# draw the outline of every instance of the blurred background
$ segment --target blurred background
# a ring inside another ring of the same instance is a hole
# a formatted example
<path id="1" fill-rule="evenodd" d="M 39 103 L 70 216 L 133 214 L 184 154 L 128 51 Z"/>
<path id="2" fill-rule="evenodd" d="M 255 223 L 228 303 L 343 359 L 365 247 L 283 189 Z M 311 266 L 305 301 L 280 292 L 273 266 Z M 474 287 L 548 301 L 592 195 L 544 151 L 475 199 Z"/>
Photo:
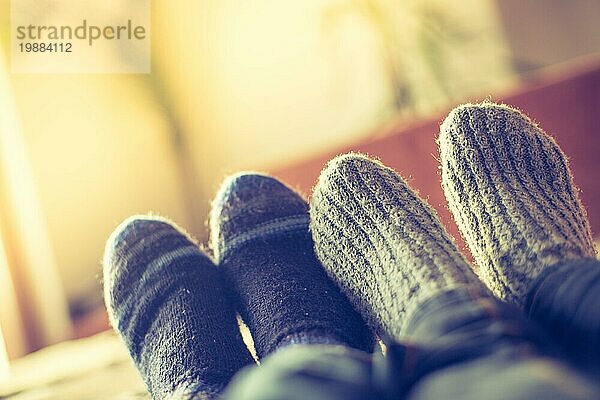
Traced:
<path id="1" fill-rule="evenodd" d="M 459 0 L 305 0 L 301 1 L 263 0 L 152 0 L 152 72 L 148 74 L 63 75 L 10 73 L 9 53 L 10 1 L 0 0 L 0 325 L 8 357 L 13 359 L 50 344 L 74 337 L 82 337 L 107 328 L 101 295 L 100 263 L 106 238 L 118 223 L 131 214 L 153 212 L 170 217 L 203 241 L 207 237 L 205 222 L 210 200 L 225 174 L 241 169 L 280 170 L 322 153 L 384 134 L 383 126 L 408 124 L 445 112 L 460 101 L 515 91 L 550 67 L 576 65 L 598 65 L 600 46 L 600 2 L 593 0 Z M 126 55 L 110 54 L 120 62 L 128 63 Z"/>

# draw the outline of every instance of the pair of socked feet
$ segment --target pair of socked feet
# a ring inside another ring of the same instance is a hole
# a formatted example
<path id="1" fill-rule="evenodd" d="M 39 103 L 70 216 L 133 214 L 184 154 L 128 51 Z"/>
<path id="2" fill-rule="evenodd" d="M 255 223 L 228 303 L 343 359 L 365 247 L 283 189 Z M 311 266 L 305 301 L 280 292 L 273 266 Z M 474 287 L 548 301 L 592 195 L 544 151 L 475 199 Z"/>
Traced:
<path id="1" fill-rule="evenodd" d="M 524 115 L 506 106 L 487 103 L 462 106 L 452 111 L 443 124 L 439 139 L 442 183 L 449 205 L 478 265 L 477 276 L 431 209 L 397 173 L 376 161 L 359 154 L 348 154 L 335 158 L 326 165 L 314 189 L 310 206 L 298 194 L 272 177 L 247 173 L 228 178 L 217 193 L 210 216 L 212 258 L 184 232 L 167 220 L 157 217 L 132 217 L 119 226 L 108 241 L 104 262 L 105 300 L 113 326 L 120 333 L 154 398 L 219 394 L 239 369 L 256 363 L 241 338 L 236 317 L 238 312 L 249 328 L 259 360 L 289 344 L 339 344 L 370 352 L 374 343 L 366 322 L 378 335 L 404 340 L 406 321 L 421 304 L 438 293 L 461 286 L 490 292 L 528 311 L 528 295 L 535 281 L 551 266 L 566 261 L 595 257 L 589 225 L 564 157 L 557 144 Z"/>

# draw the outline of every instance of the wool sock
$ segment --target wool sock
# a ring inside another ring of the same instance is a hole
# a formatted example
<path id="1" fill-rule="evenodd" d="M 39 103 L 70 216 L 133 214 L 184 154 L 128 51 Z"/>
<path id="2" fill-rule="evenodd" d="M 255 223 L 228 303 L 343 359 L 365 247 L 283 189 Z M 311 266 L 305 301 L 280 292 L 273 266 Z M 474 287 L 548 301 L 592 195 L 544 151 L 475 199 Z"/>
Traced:
<path id="1" fill-rule="evenodd" d="M 292 190 L 272 177 L 249 173 L 242 173 L 225 179 L 214 201 L 210 219 L 211 241 L 215 256 L 238 296 L 240 314 L 252 333 L 257 354 L 261 358 L 282 346 L 294 343 L 342 344 L 365 351 L 372 351 L 372 336 L 362 319 L 335 285 L 329 279 L 315 257 L 309 229 L 308 205 L 305 200 Z"/>
<path id="2" fill-rule="evenodd" d="M 214 264 L 185 233 L 164 218 L 143 216 L 126 219 L 114 232 L 107 242 L 104 259 L 104 289 L 105 301 L 112 325 L 126 343 L 135 364 L 144 379 L 153 398 L 211 399 L 217 397 L 238 370 L 254 362 L 241 337 L 230 295 L 223 284 L 220 272 Z"/>
<path id="3" fill-rule="evenodd" d="M 593 257 L 595 253 L 591 238 L 590 227 L 569 170 L 566 158 L 557 144 L 526 116 L 509 106 L 489 103 L 463 105 L 453 110 L 442 124 L 439 139 L 443 189 L 455 219 L 478 264 L 480 277 L 495 294 L 502 299 L 521 306 L 533 281 L 547 267 L 562 261 Z"/>
<path id="4" fill-rule="evenodd" d="M 401 339 L 407 317 L 424 301 L 438 292 L 462 285 L 483 287 L 441 224 L 432 208 L 425 204 L 403 179 L 392 170 L 378 162 L 358 154 L 346 154 L 333 159 L 323 170 L 315 187 L 311 201 L 311 227 L 317 255 L 329 273 L 368 322 L 381 335 Z"/>

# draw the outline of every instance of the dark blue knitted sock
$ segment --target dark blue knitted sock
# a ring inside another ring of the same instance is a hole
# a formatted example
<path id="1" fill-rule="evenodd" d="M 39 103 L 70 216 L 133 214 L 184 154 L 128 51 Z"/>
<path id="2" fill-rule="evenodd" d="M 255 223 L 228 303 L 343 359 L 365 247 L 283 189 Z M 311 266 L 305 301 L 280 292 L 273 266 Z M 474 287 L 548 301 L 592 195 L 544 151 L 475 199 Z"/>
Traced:
<path id="1" fill-rule="evenodd" d="M 241 174 L 229 178 L 224 182 L 214 201 L 211 216 L 211 242 L 218 263 L 222 266 L 238 297 L 240 313 L 251 331 L 258 356 L 263 357 L 281 346 L 293 343 L 324 343 L 341 344 L 367 351 L 372 350 L 372 337 L 361 318 L 340 291 L 330 280 L 315 256 L 309 228 L 308 205 L 304 199 L 274 178 L 256 174 Z"/>
<path id="2" fill-rule="evenodd" d="M 153 217 L 135 217 L 127 220 L 117 228 L 108 241 L 104 259 L 104 281 L 105 301 L 113 327 L 122 336 L 136 365 L 155 399 L 174 398 L 216 398 L 237 371 L 254 362 L 241 338 L 235 315 L 234 307 L 222 283 L 220 271 L 187 235 L 166 220 Z"/>

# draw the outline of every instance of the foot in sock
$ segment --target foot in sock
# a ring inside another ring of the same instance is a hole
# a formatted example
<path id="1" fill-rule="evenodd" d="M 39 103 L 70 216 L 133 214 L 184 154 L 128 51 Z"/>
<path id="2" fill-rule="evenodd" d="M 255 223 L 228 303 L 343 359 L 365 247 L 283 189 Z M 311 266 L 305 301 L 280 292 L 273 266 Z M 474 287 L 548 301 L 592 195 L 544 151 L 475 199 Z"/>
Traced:
<path id="1" fill-rule="evenodd" d="M 210 218 L 211 242 L 215 256 L 238 296 L 240 314 L 252 333 L 257 354 L 261 358 L 282 346 L 293 343 L 322 343 L 341 344 L 367 351 L 372 351 L 372 336 L 362 319 L 335 285 L 330 281 L 315 257 L 309 229 L 308 204 L 299 195 L 272 177 L 257 174 L 243 173 L 226 179 L 214 200 Z"/>
<path id="2" fill-rule="evenodd" d="M 452 111 L 442 125 L 439 141 L 442 170 L 442 186 L 454 217 L 479 266 L 479 275 L 489 288 L 500 298 L 522 306 L 533 281 L 549 266 L 563 261 L 594 257 L 595 253 L 586 214 L 580 202 L 564 155 L 556 143 L 525 115 L 507 106 L 489 103 L 463 105 Z"/>
<path id="3" fill-rule="evenodd" d="M 313 193 L 311 201 L 311 227 L 317 255 L 332 278 L 336 281 L 369 323 L 379 334 L 400 339 L 408 316 L 424 301 L 438 292 L 463 285 L 468 285 L 486 292 L 466 261 L 440 223 L 433 209 L 424 203 L 399 175 L 379 162 L 357 154 L 348 154 L 332 159 L 322 172 Z"/>
<path id="4" fill-rule="evenodd" d="M 241 338 L 231 297 L 222 284 L 220 272 L 214 264 L 187 235 L 168 221 L 157 217 L 132 217 L 121 224 L 109 238 L 104 255 L 104 287 L 105 301 L 112 325 L 124 340 L 137 367 L 154 399 L 175 398 L 216 398 L 237 371 L 254 361 Z"/>

